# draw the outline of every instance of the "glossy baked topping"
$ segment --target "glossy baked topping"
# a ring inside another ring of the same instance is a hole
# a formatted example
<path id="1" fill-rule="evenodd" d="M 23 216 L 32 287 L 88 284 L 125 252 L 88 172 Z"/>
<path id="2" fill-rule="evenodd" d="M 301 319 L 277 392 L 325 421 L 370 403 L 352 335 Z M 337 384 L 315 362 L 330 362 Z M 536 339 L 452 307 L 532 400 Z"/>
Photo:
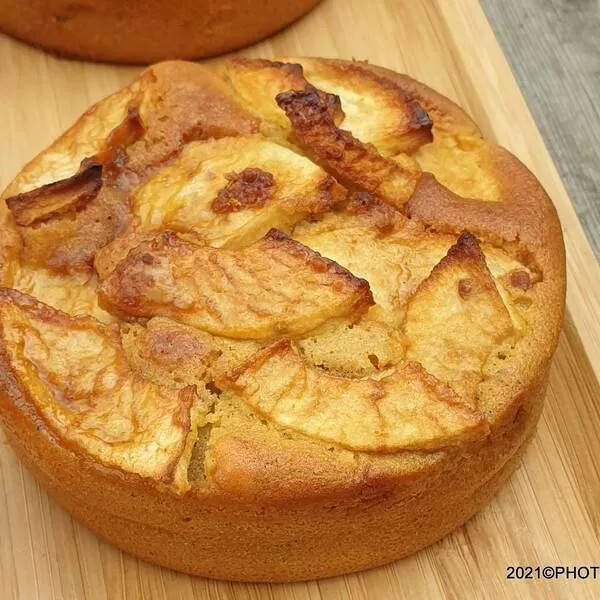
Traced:
<path id="1" fill-rule="evenodd" d="M 234 58 L 216 73 L 189 63 L 165 63 L 146 70 L 133 84 L 93 108 L 8 188 L 2 212 L 0 323 L 3 368 L 14 375 L 46 423 L 61 439 L 104 465 L 150 478 L 178 493 L 206 483 L 215 467 L 215 443 L 252 418 L 290 440 L 308 439 L 333 449 L 375 455 L 434 451 L 485 440 L 490 431 L 482 387 L 519 369 L 509 356 L 531 333 L 531 314 L 541 309 L 533 292 L 545 274 L 535 258 L 543 227 L 527 199 L 512 195 L 502 174 L 503 151 L 481 138 L 474 124 L 428 105 L 416 87 L 359 63 L 306 59 L 278 62 Z M 200 460 L 203 478 L 189 477 L 192 462 Z"/>

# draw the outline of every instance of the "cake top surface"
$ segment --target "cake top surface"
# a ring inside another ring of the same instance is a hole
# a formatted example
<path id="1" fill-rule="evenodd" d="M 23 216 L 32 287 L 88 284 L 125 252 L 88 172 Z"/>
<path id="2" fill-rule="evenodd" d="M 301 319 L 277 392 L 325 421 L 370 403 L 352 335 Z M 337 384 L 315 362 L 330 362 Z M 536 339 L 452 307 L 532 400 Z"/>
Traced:
<path id="1" fill-rule="evenodd" d="M 408 77 L 362 63 L 312 58 L 270 60 L 233 58 L 214 69 L 186 62 L 163 62 L 144 71 L 132 84 L 89 109 L 61 138 L 27 165 L 4 192 L 0 216 L 0 368 L 17 383 L 3 392 L 28 403 L 57 440 L 118 473 L 141 477 L 173 493 L 224 493 L 242 497 L 311 493 L 363 484 L 371 477 L 401 478 L 480 444 L 519 409 L 519 395 L 538 381 L 556 345 L 564 296 L 564 262 L 560 229 L 554 209 L 538 182 L 513 155 L 482 138 L 475 124 L 450 101 Z"/>

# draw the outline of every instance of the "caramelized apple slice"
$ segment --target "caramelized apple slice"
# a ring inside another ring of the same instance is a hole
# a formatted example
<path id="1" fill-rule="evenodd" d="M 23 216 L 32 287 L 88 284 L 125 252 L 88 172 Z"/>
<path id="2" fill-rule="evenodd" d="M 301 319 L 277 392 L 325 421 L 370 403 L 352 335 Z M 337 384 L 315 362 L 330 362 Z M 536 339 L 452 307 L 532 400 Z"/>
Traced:
<path id="1" fill-rule="evenodd" d="M 110 133 L 102 150 L 93 156 L 83 160 L 78 172 L 71 177 L 7 198 L 6 203 L 18 225 L 27 227 L 62 214 L 80 209 L 97 196 L 105 179 L 113 177 L 126 162 L 125 148 L 136 141 L 143 135 L 144 131 L 137 109 L 130 108 L 124 121 Z"/>
<path id="2" fill-rule="evenodd" d="M 9 194 L 26 193 L 47 183 L 70 179 L 74 172 L 87 170 L 93 160 L 103 165 L 103 185 L 91 193 L 68 182 L 69 196 L 56 199 L 55 192 L 65 191 L 61 186 L 43 190 L 44 206 L 39 206 L 40 194 L 29 195 L 14 204 L 16 208 L 26 200 L 35 201 L 36 211 L 21 218 L 21 222 L 37 225 L 20 231 L 23 242 L 22 261 L 34 267 L 46 267 L 60 273 L 90 270 L 95 252 L 124 230 L 131 216 L 127 197 L 131 189 L 147 177 L 166 161 L 172 159 L 188 141 L 248 134 L 258 131 L 258 122 L 236 102 L 226 84 L 203 66 L 183 61 L 168 61 L 150 67 L 128 87 L 94 106 L 81 117 L 72 128 L 55 143 L 12 183 Z M 106 185 L 107 171 L 111 176 L 114 185 Z M 131 109 L 127 112 L 127 105 L 139 108 L 139 114 Z M 47 200 L 51 191 L 52 201 Z"/>
<path id="3" fill-rule="evenodd" d="M 261 120 L 261 129 L 266 135 L 283 140 L 287 139 L 291 131 L 289 121 L 276 104 L 275 98 L 279 93 L 291 90 L 300 90 L 315 89 L 305 78 L 301 64 L 238 57 L 234 57 L 226 62 L 223 72 L 224 77 L 235 92 L 243 101 L 245 106 L 257 117 Z M 342 121 L 344 115 L 337 96 L 323 92 L 319 90 L 315 90 L 327 106 L 336 124 Z"/>
<path id="4" fill-rule="evenodd" d="M 175 162 L 159 171 L 136 192 L 132 200 L 133 211 L 139 217 L 141 230 L 169 229 L 181 232 L 192 231 L 212 246 L 235 246 L 246 245 L 260 239 L 270 228 L 286 229 L 310 215 L 324 212 L 345 196 L 345 190 L 320 168 L 304 157 L 284 147 L 257 136 L 249 136 L 189 143 Z"/>
<path id="5" fill-rule="evenodd" d="M 113 238 L 124 226 L 131 216 L 126 199 L 127 179 L 133 175 L 125 173 L 128 157 L 125 150 L 143 136 L 145 131 L 136 108 L 130 107 L 126 117 L 108 136 L 102 148 L 94 155 L 82 161 L 78 172 L 73 176 L 9 198 L 5 200 L 17 223 L 23 243 L 22 257 L 25 263 L 47 267 L 62 273 L 88 270 L 91 265 L 95 252 Z"/>
<path id="6" fill-rule="evenodd" d="M 480 413 L 467 405 L 448 387 L 426 373 L 420 365 L 413 363 L 399 365 L 383 376 L 360 379 L 350 379 L 328 375 L 309 366 L 293 348 L 289 340 L 281 340 L 252 356 L 249 360 L 226 376 L 216 380 L 219 387 L 233 392 L 260 414 L 279 425 L 287 427 L 311 437 L 339 444 L 353 450 L 388 452 L 411 449 L 430 450 L 483 438 L 488 433 L 488 426 Z"/>
<path id="7" fill-rule="evenodd" d="M 476 238 L 471 233 L 463 233 L 447 254 L 434 268 L 429 276 L 418 287 L 408 302 L 405 325 L 407 344 L 407 359 L 420 362 L 435 377 L 450 384 L 463 399 L 470 402 L 475 402 L 476 389 L 482 378 L 482 367 L 493 349 L 514 333 L 512 322 L 487 265 Z"/>
<path id="8" fill-rule="evenodd" d="M 432 122 L 427 113 L 416 100 L 409 97 L 401 87 L 391 80 L 363 67 L 360 63 L 313 58 L 292 59 L 302 65 L 305 78 L 318 89 L 336 95 L 340 98 L 344 116 L 342 123 L 343 128 L 365 143 L 373 144 L 383 156 L 414 152 L 421 146 L 432 141 Z"/>
<path id="9" fill-rule="evenodd" d="M 343 127 L 365 143 L 371 143 L 384 155 L 413 152 L 422 145 L 432 141 L 432 123 L 424 109 L 391 80 L 362 67 L 359 63 L 341 62 L 315 58 L 293 58 L 285 62 L 234 57 L 225 64 L 223 75 L 235 92 L 262 122 L 261 129 L 268 135 L 283 139 L 288 138 L 291 131 L 290 124 L 275 102 L 275 97 L 280 93 L 292 90 L 297 91 L 316 90 L 329 105 L 336 125 L 343 123 Z"/>
<path id="10" fill-rule="evenodd" d="M 363 143 L 350 132 L 337 127 L 326 104 L 315 90 L 290 91 L 279 94 L 276 98 L 278 104 L 285 112 L 291 123 L 296 141 L 316 162 L 320 164 L 345 186 L 355 191 L 368 192 L 395 206 L 401 207 L 411 196 L 420 176 L 420 171 L 417 165 L 401 155 L 395 160 L 381 156 L 372 145 Z"/>
<path id="11" fill-rule="evenodd" d="M 352 214 L 348 211 L 338 215 L 328 214 L 321 222 L 301 224 L 294 232 L 294 238 L 341 265 L 369 282 L 376 304 L 371 310 L 371 315 L 394 328 L 399 328 L 403 321 L 407 298 L 445 254 L 455 238 L 430 234 L 408 221 L 390 220 L 376 205 L 371 209 L 367 208 L 365 213 Z M 382 231 L 380 223 L 386 226 Z"/>
<path id="12" fill-rule="evenodd" d="M 88 164 L 88 166 L 66 179 L 45 185 L 41 187 L 6 199 L 6 204 L 11 211 L 17 225 L 28 227 L 40 221 L 45 220 L 66 212 L 77 210 L 86 204 L 97 195 L 102 185 L 102 164 Z"/>
<path id="13" fill-rule="evenodd" d="M 331 318 L 344 315 L 359 317 L 373 302 L 368 283 L 276 230 L 272 230 L 265 238 L 242 250 L 221 250 L 184 241 L 172 233 L 164 233 L 130 251 L 127 257 L 102 284 L 100 290 L 101 299 L 108 310 L 135 317 L 165 316 L 214 334 L 240 339 L 263 339 L 283 334 L 298 335 L 310 330 Z"/>
<path id="14" fill-rule="evenodd" d="M 50 429 L 67 443 L 74 444 L 103 464 L 171 485 L 179 491 L 188 488 L 186 468 L 179 463 L 190 451 L 199 407 L 193 408 L 196 397 L 195 388 L 191 386 L 178 390 L 162 387 L 141 378 L 133 372 L 125 359 L 117 331 L 89 317 L 72 318 L 14 290 L 0 289 L 0 361 L 4 369 L 14 373 L 20 382 L 24 399 L 32 403 Z"/>

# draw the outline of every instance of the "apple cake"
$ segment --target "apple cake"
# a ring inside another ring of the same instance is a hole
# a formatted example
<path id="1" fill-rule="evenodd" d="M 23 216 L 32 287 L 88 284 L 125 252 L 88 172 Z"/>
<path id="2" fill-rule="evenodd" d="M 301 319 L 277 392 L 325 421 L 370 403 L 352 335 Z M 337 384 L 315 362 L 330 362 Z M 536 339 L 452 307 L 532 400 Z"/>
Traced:
<path id="1" fill-rule="evenodd" d="M 409 77 L 367 63 L 309 58 L 270 60 L 234 58 L 213 68 L 186 62 L 166 62 L 149 67 L 132 84 L 93 106 L 60 138 L 28 164 L 4 192 L 0 216 L 0 418 L 12 447 L 38 480 L 71 514 L 116 546 L 155 563 L 193 574 L 237 580 L 284 581 L 318 578 L 381 565 L 414 552 L 446 535 L 483 507 L 516 467 L 541 412 L 549 366 L 562 323 L 565 292 L 564 248 L 557 213 L 539 182 L 516 157 L 482 136 L 476 124 L 453 102 Z"/>

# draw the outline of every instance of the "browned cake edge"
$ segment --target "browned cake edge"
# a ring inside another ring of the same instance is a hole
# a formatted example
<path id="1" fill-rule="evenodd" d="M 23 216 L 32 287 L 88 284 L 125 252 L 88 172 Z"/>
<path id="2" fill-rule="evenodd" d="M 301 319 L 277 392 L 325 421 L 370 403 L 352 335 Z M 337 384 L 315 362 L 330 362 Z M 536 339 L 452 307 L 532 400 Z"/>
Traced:
<path id="1" fill-rule="evenodd" d="M 166 493 L 141 478 L 103 467 L 86 457 L 71 451 L 57 440 L 32 413 L 31 405 L 21 394 L 16 383 L 3 373 L 3 386 L 11 393 L 12 401 L 2 395 L 2 413 L 8 439 L 18 456 L 49 493 L 75 517 L 101 536 L 122 549 L 163 566 L 202 576 L 247 581 L 284 581 L 312 579 L 375 567 L 408 555 L 436 541 L 463 523 L 484 506 L 518 465 L 521 455 L 534 432 L 545 394 L 546 376 L 542 377 L 522 396 L 523 408 L 475 452 L 397 481 L 379 473 L 366 473 L 362 482 L 343 489 L 341 481 L 330 496 L 309 502 L 270 502 L 242 503 L 227 495 L 199 495 L 191 493 L 181 497 Z"/>

